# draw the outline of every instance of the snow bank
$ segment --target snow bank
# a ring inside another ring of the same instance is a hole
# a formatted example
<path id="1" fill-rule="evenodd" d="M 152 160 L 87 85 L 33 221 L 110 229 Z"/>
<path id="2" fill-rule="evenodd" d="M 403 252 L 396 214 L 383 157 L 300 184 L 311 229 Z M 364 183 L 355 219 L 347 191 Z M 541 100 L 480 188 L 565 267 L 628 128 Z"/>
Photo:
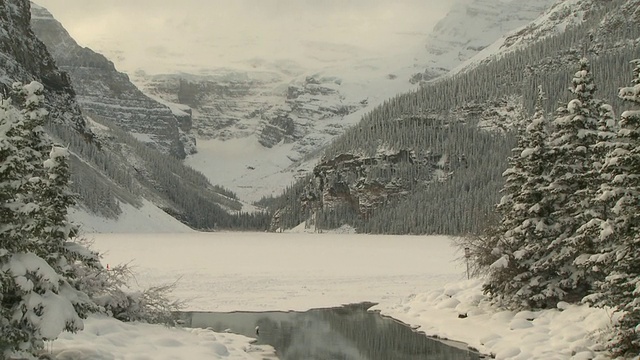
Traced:
<path id="1" fill-rule="evenodd" d="M 420 294 L 412 295 L 400 304 L 381 304 L 374 308 L 380 310 L 385 314 L 412 325 L 420 326 L 419 330 L 431 335 L 465 342 L 483 353 L 495 355 L 495 359 L 607 359 L 595 341 L 611 324 L 611 314 L 606 310 L 564 303 L 560 303 L 557 309 L 515 312 L 501 310 L 490 303 L 487 297 L 482 294 L 482 280 L 475 279 L 453 283 L 440 289 Z"/>
<path id="2" fill-rule="evenodd" d="M 154 325 L 139 323 L 124 323 L 114 319 L 102 316 L 92 316 L 85 320 L 85 330 L 76 334 L 68 333 L 62 334 L 59 339 L 49 345 L 49 351 L 59 360 L 105 360 L 109 359 L 130 360 L 217 359 L 238 360 L 275 359 L 275 352 L 271 347 L 262 345 L 258 346 L 250 344 L 252 340 L 240 335 L 215 333 L 205 329 L 193 329 L 171 328 L 160 325 Z"/>
<path id="3" fill-rule="evenodd" d="M 81 226 L 81 231 L 85 233 L 184 233 L 195 232 L 192 229 L 180 222 L 157 207 L 147 200 L 143 200 L 143 205 L 140 209 L 125 203 L 120 203 L 122 212 L 117 219 L 108 219 L 91 213 L 83 209 L 72 208 L 70 212 L 70 219 Z"/>

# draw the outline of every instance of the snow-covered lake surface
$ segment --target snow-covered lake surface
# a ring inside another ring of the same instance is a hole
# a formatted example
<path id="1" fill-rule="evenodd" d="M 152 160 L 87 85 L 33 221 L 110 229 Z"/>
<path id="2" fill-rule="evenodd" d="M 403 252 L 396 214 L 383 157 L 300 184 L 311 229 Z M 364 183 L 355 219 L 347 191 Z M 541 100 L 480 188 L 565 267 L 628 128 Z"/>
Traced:
<path id="1" fill-rule="evenodd" d="M 366 301 L 397 303 L 411 294 L 422 293 L 465 278 L 464 267 L 454 261 L 456 255 L 448 237 L 402 236 L 376 236 L 347 234 L 265 233 L 217 232 L 211 233 L 155 234 L 100 234 L 87 236 L 95 239 L 94 247 L 104 253 L 104 264 L 132 263 L 138 284 L 143 287 L 178 281 L 175 296 L 187 301 L 187 310 L 232 311 L 305 310 L 318 307 L 329 307 Z"/>
<path id="2" fill-rule="evenodd" d="M 143 287 L 178 281 L 175 296 L 188 301 L 188 309 L 214 311 L 253 310 L 301 310 L 367 301 L 380 303 L 372 309 L 417 327 L 424 333 L 465 342 L 485 354 L 492 354 L 498 359 L 608 359 L 597 342 L 611 324 L 611 311 L 579 305 L 558 303 L 558 308 L 541 311 L 512 312 L 497 308 L 482 294 L 482 279 L 466 280 L 465 267 L 456 260 L 459 255 L 447 236 L 374 236 L 347 234 L 265 233 L 219 233 L 144 234 L 103 234 L 86 236 L 95 239 L 94 247 L 104 253 L 104 264 L 130 263 L 135 267 L 137 284 Z M 86 330 L 76 335 L 66 333 L 53 343 L 54 354 L 67 354 L 59 359 L 275 359 L 273 349 L 250 345 L 248 338 L 202 330 L 180 330 L 142 324 L 123 324 L 110 319 L 92 317 L 86 321 Z"/>

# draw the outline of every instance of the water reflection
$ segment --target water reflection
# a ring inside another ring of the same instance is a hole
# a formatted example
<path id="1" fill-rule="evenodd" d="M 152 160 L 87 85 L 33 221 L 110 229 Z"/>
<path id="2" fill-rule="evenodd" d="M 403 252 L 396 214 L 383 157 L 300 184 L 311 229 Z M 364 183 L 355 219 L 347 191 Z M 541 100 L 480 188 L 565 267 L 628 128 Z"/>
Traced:
<path id="1" fill-rule="evenodd" d="M 285 360 L 411 360 L 480 359 L 479 354 L 431 339 L 392 319 L 366 310 L 374 304 L 366 303 L 326 309 L 315 309 L 305 312 L 244 312 L 222 313 L 194 312 L 183 314 L 186 326 L 205 328 L 209 327 L 218 332 L 228 331 L 256 338 L 259 344 L 268 344 L 275 348 L 280 359 Z"/>

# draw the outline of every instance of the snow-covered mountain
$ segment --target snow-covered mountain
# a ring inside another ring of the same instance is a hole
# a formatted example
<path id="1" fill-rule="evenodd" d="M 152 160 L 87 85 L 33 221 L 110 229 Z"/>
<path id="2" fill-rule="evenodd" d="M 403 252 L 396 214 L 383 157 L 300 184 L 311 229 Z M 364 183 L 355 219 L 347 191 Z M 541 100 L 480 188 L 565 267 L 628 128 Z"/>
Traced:
<path id="1" fill-rule="evenodd" d="M 388 52 L 374 52 L 354 44 L 313 41 L 304 41 L 301 45 L 314 61 L 258 57 L 217 66 L 212 62 L 201 61 L 196 54 L 182 50 L 191 42 L 201 47 L 205 45 L 201 37 L 182 38 L 178 47 L 171 41 L 154 53 L 145 55 L 126 48 L 121 42 L 103 39 L 94 45 L 129 74 L 132 81 L 147 95 L 170 106 L 191 109 L 193 129 L 198 143 L 197 154 L 187 157 L 187 163 L 206 174 L 211 180 L 236 192 L 241 199 L 254 201 L 266 195 L 277 195 L 299 175 L 308 172 L 317 158 L 316 154 L 334 138 L 359 121 L 362 115 L 396 94 L 415 89 L 421 81 L 431 79 L 458 65 L 508 32 L 525 24 L 537 17 L 551 4 L 551 0 L 520 1 L 488 0 L 466 0 L 455 3 L 448 15 L 431 30 L 432 24 L 426 23 L 409 32 L 404 29 L 401 47 Z M 140 56 L 149 56 L 150 61 L 142 61 Z"/>
<path id="2" fill-rule="evenodd" d="M 636 26 L 640 16 L 640 1 L 636 0 L 624 1 L 613 1 L 603 2 L 591 0 L 557 0 L 546 11 L 532 21 L 510 32 L 505 33 L 494 42 L 455 68 L 454 72 L 470 70 L 479 64 L 488 62 L 506 53 L 522 49 L 534 43 L 550 36 L 562 33 L 567 29 L 592 19 L 597 12 L 602 11 L 608 13 L 599 24 L 595 24 L 590 34 L 590 39 L 583 50 L 596 54 L 600 53 L 603 48 L 612 48 L 612 44 L 602 45 L 598 38 L 614 31 L 620 31 L 624 28 Z M 628 40 L 621 38 L 617 47 L 628 45 Z"/>
<path id="3" fill-rule="evenodd" d="M 485 143 L 486 130 L 506 130 L 530 118 L 536 97 L 535 90 L 538 85 L 542 87 L 550 100 L 542 104 L 551 114 L 560 104 L 572 99 L 567 87 L 580 59 L 588 55 L 600 98 L 618 108 L 615 97 L 620 84 L 625 84 L 631 71 L 629 61 L 637 57 L 640 40 L 640 30 L 637 26 L 638 0 L 620 0 L 605 2 L 593 0 L 574 6 L 560 2 L 525 29 L 554 29 L 550 36 L 543 33 L 532 39 L 523 38 L 516 47 L 521 50 L 508 52 L 498 47 L 489 61 L 476 63 L 474 67 L 439 80 L 428 82 L 417 92 L 399 95 L 371 113 L 355 128 L 337 139 L 324 153 L 325 157 L 314 170 L 312 179 L 298 182 L 280 198 L 270 204 L 274 211 L 274 227 L 286 228 L 310 219 L 320 228 L 329 229 L 346 223 L 364 232 L 433 233 L 454 234 L 477 231 L 486 224 L 486 215 L 493 211 L 502 182 L 501 174 L 513 145 L 511 136 L 490 136 L 490 150 L 471 147 Z M 393 154 L 409 154 L 404 161 L 388 161 L 376 153 L 380 150 L 391 150 Z M 521 29 L 503 39 L 518 34 L 525 34 Z M 443 180 L 441 185 L 433 185 L 434 180 Z M 473 206 L 469 206 L 470 196 L 475 198 Z"/>
<path id="4" fill-rule="evenodd" d="M 115 72 L 113 64 L 100 55 L 77 45 L 60 26 L 48 27 L 46 23 L 41 34 L 59 46 L 57 56 L 53 57 L 43 42 L 38 39 L 31 26 L 31 8 L 28 0 L 9 0 L 0 2 L 0 90 L 4 97 L 15 82 L 28 83 L 35 80 L 44 85 L 45 105 L 49 111 L 44 127 L 55 143 L 65 145 L 70 150 L 71 188 L 78 196 L 78 206 L 72 217 L 82 224 L 97 223 L 105 226 L 93 226 L 86 230 L 125 230 L 146 227 L 132 220 L 147 218 L 149 224 L 166 224 L 145 228 L 153 230 L 186 228 L 175 220 L 197 229 L 230 228 L 247 229 L 247 224 L 254 223 L 256 228 L 263 229 L 266 225 L 255 222 L 262 214 L 239 214 L 256 208 L 243 209 L 243 205 L 228 191 L 212 184 L 201 174 L 186 166 L 176 158 L 150 148 L 136 138 L 135 133 L 124 131 L 107 120 L 87 113 L 97 112 L 93 106 L 99 103 L 117 106 L 105 106 L 116 111 L 104 113 L 105 117 L 113 116 L 122 121 L 147 118 L 147 126 L 158 116 L 172 115 L 171 109 L 146 97 L 134 86 L 128 82 L 125 74 Z M 91 93 L 102 89 L 102 95 L 93 102 L 84 101 L 79 104 L 75 86 L 82 92 L 81 100 L 86 100 Z M 35 8 L 35 21 L 44 20 L 55 26 L 54 20 L 39 8 Z M 160 126 L 159 130 L 150 126 L 151 130 L 162 136 L 167 127 Z M 58 60 L 72 71 L 62 71 L 57 65 Z M 127 228 L 120 225 L 119 220 L 129 221 Z M 268 219 L 265 214 L 258 222 L 267 223 Z M 123 106 L 118 106 L 116 100 L 123 100 Z M 140 107 L 132 106 L 137 100 Z M 105 221 L 92 221 L 99 218 Z M 72 61 L 77 61 L 75 68 Z"/>
<path id="5" fill-rule="evenodd" d="M 31 29 L 29 21 L 30 17 L 28 2 L 19 0 L 0 1 L 0 56 L 0 90 L 4 93 L 11 87 L 12 83 L 18 81 L 26 83 L 36 80 L 45 85 L 45 94 L 51 118 L 64 125 L 72 128 L 83 135 L 87 140 L 91 140 L 93 135 L 87 126 L 74 96 L 74 92 L 68 75 L 57 68 L 54 60 L 47 50 L 44 44 L 35 37 Z"/>
<path id="6" fill-rule="evenodd" d="M 557 0 L 532 0 L 528 1 L 516 0 L 464 0 L 456 3 L 446 17 L 437 24 L 428 38 L 426 46 L 429 55 L 428 59 L 430 66 L 437 70 L 444 72 L 451 70 L 461 63 L 471 58 L 498 39 L 514 30 L 530 23 L 551 6 Z"/>
<path id="7" fill-rule="evenodd" d="M 265 195 L 276 195 L 293 180 L 295 174 L 306 171 L 298 165 L 315 154 L 333 139 L 358 122 L 363 113 L 395 94 L 415 88 L 407 79 L 422 68 L 413 64 L 397 68 L 392 61 L 365 60 L 346 68 L 338 67 L 290 74 L 274 69 L 259 71 L 215 70 L 209 75 L 177 74 L 133 78 L 147 93 L 167 101 L 187 104 L 192 108 L 194 128 L 198 139 L 198 153 L 186 159 L 188 163 L 248 200 L 256 200 Z M 228 156 L 219 158 L 220 150 Z M 230 166 L 234 159 L 241 162 Z M 226 174 L 220 174 L 220 169 L 225 169 Z"/>

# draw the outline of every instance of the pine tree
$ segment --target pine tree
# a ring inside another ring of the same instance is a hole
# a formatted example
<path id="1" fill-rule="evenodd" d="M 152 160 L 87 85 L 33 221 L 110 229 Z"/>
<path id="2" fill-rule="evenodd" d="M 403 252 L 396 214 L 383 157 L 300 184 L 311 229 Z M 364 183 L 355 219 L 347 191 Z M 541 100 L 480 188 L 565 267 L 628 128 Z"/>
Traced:
<path id="1" fill-rule="evenodd" d="M 637 201 L 640 197 L 640 110 L 630 110 L 622 113 L 616 139 L 604 163 L 603 174 L 608 181 L 603 183 L 598 193 L 598 200 L 610 207 L 610 212 L 607 217 L 601 220 L 600 231 L 598 238 L 599 251 L 590 257 L 589 264 L 602 270 L 608 276 L 598 283 L 597 291 L 587 299 L 597 304 L 610 306 L 621 312 L 622 316 L 617 326 L 617 333 L 612 344 L 612 349 L 615 355 L 640 355 L 640 205 Z M 622 100 L 640 104 L 640 59 L 632 61 L 635 64 L 633 86 L 620 89 L 619 96 Z"/>
<path id="2" fill-rule="evenodd" d="M 597 132 L 597 142 L 593 145 L 591 153 L 591 158 L 593 165 L 593 175 L 590 174 L 590 181 L 596 192 L 587 200 L 589 209 L 589 220 L 579 228 L 576 232 L 578 236 L 592 241 L 594 245 L 591 249 L 587 249 L 574 260 L 576 266 L 586 273 L 590 273 L 592 277 L 592 282 L 595 286 L 602 281 L 606 274 L 603 268 L 592 261 L 593 252 L 600 252 L 602 244 L 599 240 L 602 229 L 608 226 L 607 223 L 612 206 L 611 202 L 601 197 L 601 190 L 609 186 L 612 176 L 605 171 L 605 165 L 608 153 L 616 146 L 617 139 L 616 134 L 617 130 L 617 126 L 613 109 L 609 104 L 602 104 L 600 107 L 600 115 Z M 587 296 L 592 297 L 593 293 Z M 594 288 L 593 292 L 598 292 Z"/>
<path id="3" fill-rule="evenodd" d="M 544 93 L 539 89 L 536 111 L 531 121 L 520 134 L 518 145 L 509 159 L 509 168 L 504 172 L 505 184 L 503 190 L 504 195 L 497 208 L 502 220 L 497 233 L 500 239 L 493 239 L 497 245 L 494 254 L 500 257 L 492 266 L 484 290 L 511 308 L 523 308 L 540 307 L 546 304 L 536 301 L 535 295 L 539 293 L 544 285 L 545 275 L 532 266 L 540 257 L 542 250 L 553 236 L 552 219 L 553 204 L 548 203 L 544 190 L 548 185 L 547 165 L 550 160 L 548 144 L 547 122 L 543 108 Z"/>
<path id="4" fill-rule="evenodd" d="M 38 351 L 43 348 L 43 341 L 55 339 L 62 330 L 75 331 L 82 329 L 82 316 L 94 306 L 87 296 L 73 286 L 73 269 L 92 265 L 95 259 L 91 253 L 69 240 L 73 234 L 66 218 L 66 209 L 70 204 L 68 193 L 68 169 L 64 152 L 54 149 L 47 161 L 46 148 L 51 146 L 41 127 L 46 112 L 40 108 L 43 88 L 41 84 L 34 82 L 24 86 L 14 84 L 11 99 L 0 99 L 0 200 L 0 215 L 2 222 L 0 226 L 0 351 L 2 359 L 33 358 Z"/>
<path id="5" fill-rule="evenodd" d="M 22 151 L 24 147 L 24 140 L 21 136 L 21 132 L 23 124 L 23 119 L 18 109 L 12 106 L 10 100 L 0 98 L 0 117 L 2 120 L 0 128 L 0 159 L 1 163 L 0 174 L 0 248 L 5 249 L 10 252 L 19 251 L 20 242 L 18 236 L 20 233 L 20 227 L 15 205 L 17 193 L 24 181 L 23 176 L 27 170 L 27 162 Z M 7 255 L 0 253 L 0 257 Z"/>
<path id="6" fill-rule="evenodd" d="M 589 62 L 583 58 L 579 64 L 579 70 L 575 73 L 570 90 L 576 97 L 559 109 L 553 124 L 555 128 L 550 137 L 550 146 L 553 159 L 549 174 L 551 181 L 547 189 L 549 200 L 553 202 L 554 227 L 557 231 L 552 242 L 543 250 L 543 254 L 532 266 L 542 273 L 547 274 L 540 293 L 535 296 L 538 302 L 545 302 L 551 306 L 559 300 L 575 301 L 579 300 L 588 293 L 594 280 L 594 274 L 575 264 L 576 259 L 585 253 L 591 253 L 594 247 L 590 237 L 577 231 L 593 217 L 589 209 L 590 203 L 597 189 L 593 180 L 599 176 L 592 159 L 592 152 L 597 140 L 601 100 L 597 100 L 593 97 L 596 87 L 590 73 Z"/>

